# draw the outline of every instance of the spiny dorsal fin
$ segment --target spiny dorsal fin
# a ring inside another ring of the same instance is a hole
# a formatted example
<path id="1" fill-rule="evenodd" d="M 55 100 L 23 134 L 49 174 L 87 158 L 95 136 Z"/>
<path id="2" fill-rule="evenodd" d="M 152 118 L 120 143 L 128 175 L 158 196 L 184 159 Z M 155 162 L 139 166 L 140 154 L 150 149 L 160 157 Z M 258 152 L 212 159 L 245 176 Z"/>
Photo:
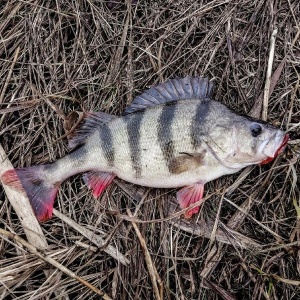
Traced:
<path id="1" fill-rule="evenodd" d="M 192 99 L 205 99 L 210 98 L 214 87 L 214 82 L 210 82 L 207 77 L 188 77 L 182 78 L 170 79 L 163 83 L 161 83 L 156 86 L 152 87 L 134 99 L 131 105 L 126 108 L 125 113 L 126 114 L 145 109 L 146 108 L 162 104 L 179 100 Z"/>
<path id="2" fill-rule="evenodd" d="M 112 115 L 102 112 L 86 112 L 83 121 L 75 130 L 73 136 L 69 139 L 68 146 L 69 149 L 73 149 L 78 146 L 85 143 L 87 137 L 94 133 L 96 129 L 111 121 L 112 119 L 117 118 L 116 116 Z"/>

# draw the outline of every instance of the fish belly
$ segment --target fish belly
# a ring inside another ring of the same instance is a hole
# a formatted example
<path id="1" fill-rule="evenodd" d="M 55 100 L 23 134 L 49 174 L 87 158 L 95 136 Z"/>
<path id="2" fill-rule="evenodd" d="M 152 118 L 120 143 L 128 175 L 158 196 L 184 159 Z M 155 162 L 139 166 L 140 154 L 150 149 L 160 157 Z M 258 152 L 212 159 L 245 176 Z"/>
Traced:
<path id="1" fill-rule="evenodd" d="M 137 178 L 121 171 L 116 173 L 118 177 L 122 179 L 138 185 L 150 187 L 163 188 L 176 188 L 191 185 L 200 182 L 204 184 L 217 178 L 224 175 L 233 174 L 239 170 L 234 169 L 230 169 L 221 165 L 214 168 L 206 167 L 200 168 L 197 170 L 187 171 L 183 173 L 176 175 L 171 174 L 164 176 L 158 173 L 152 173 L 150 172 L 139 178 Z"/>

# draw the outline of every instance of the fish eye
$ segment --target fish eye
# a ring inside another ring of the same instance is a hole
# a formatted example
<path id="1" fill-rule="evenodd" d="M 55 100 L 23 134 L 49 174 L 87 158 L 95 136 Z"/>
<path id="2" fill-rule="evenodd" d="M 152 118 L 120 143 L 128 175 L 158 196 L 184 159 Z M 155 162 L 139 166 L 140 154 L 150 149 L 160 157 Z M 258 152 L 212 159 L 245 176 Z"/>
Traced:
<path id="1" fill-rule="evenodd" d="M 256 137 L 260 135 L 262 131 L 262 127 L 258 124 L 257 123 L 253 123 L 250 128 L 251 129 L 251 133 L 253 137 Z"/>

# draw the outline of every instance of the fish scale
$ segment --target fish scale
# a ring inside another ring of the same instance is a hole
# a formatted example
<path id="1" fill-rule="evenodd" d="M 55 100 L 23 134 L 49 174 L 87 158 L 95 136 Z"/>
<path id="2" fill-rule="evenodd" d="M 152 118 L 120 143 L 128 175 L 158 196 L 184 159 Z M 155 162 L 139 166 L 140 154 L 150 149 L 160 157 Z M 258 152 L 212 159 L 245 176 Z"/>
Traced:
<path id="1" fill-rule="evenodd" d="M 44 221 L 52 216 L 53 205 L 60 183 L 76 173 L 84 173 L 83 180 L 93 191 L 94 197 L 98 197 L 113 180 L 116 176 L 135 184 L 159 188 L 182 187 L 177 193 L 178 202 L 181 208 L 188 208 L 198 201 L 202 201 L 205 183 L 221 176 L 234 173 L 249 165 L 269 162 L 283 150 L 289 137 L 282 131 L 264 122 L 237 114 L 219 102 L 211 100 L 214 83 L 203 77 L 187 77 L 170 80 L 151 88 L 135 98 L 130 106 L 126 108 L 124 116 L 117 117 L 101 112 L 87 113 L 84 122 L 75 132 L 69 143 L 70 148 L 74 149 L 70 154 L 50 164 L 10 170 L 4 173 L 1 178 L 4 183 L 21 192 L 26 193 L 39 220 Z M 185 217 L 190 217 L 199 211 L 199 204 L 193 208 L 186 210 Z"/>
<path id="2" fill-rule="evenodd" d="M 111 130 L 114 134 L 115 145 L 119 145 L 114 163 L 115 167 L 112 171 L 122 178 L 128 178 L 128 173 L 135 172 L 135 183 L 139 183 L 139 179 L 145 185 L 145 180 L 149 181 L 147 185 L 151 185 L 149 178 L 155 177 L 155 180 L 159 181 L 167 176 L 172 176 L 168 166 L 171 160 L 174 156 L 178 156 L 180 152 L 190 152 L 193 148 L 190 136 L 190 127 L 198 105 L 198 100 L 190 100 L 188 106 L 184 103 L 174 103 L 171 105 L 159 107 L 155 107 L 147 111 L 139 112 L 133 115 L 129 115 L 125 120 L 126 124 L 127 132 L 123 129 L 125 123 L 120 120 L 116 120 L 110 124 Z M 131 120 L 140 119 L 139 126 L 131 126 L 136 123 Z M 139 169 L 139 174 L 136 173 L 136 169 Z M 138 117 L 142 114 L 142 117 Z"/>
<path id="3" fill-rule="evenodd" d="M 115 156 L 115 146 L 113 143 L 113 134 L 112 134 L 110 126 L 107 124 L 103 124 L 103 125 L 99 131 L 100 131 L 100 135 L 99 133 L 100 139 L 102 152 L 107 162 L 107 166 L 109 167 L 113 167 L 114 166 Z"/>

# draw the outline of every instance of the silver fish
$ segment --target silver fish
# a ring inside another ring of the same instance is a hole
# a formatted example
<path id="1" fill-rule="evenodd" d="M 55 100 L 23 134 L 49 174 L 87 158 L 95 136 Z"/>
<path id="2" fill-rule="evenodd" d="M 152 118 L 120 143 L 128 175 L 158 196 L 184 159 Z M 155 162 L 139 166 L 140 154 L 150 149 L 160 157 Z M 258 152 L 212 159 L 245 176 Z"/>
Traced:
<path id="1" fill-rule="evenodd" d="M 234 173 L 249 165 L 266 163 L 282 152 L 289 138 L 287 134 L 265 122 L 237 114 L 219 102 L 211 99 L 214 83 L 203 77 L 187 77 L 179 79 L 172 79 L 151 88 L 135 98 L 133 102 L 125 111 L 125 115 L 118 117 L 101 112 L 87 114 L 83 125 L 76 131 L 75 135 L 69 142 L 70 148 L 76 148 L 70 154 L 51 164 L 9 170 L 2 175 L 2 181 L 13 188 L 27 194 L 37 218 L 42 222 L 52 216 L 53 203 L 60 185 L 66 179 L 75 174 L 83 172 L 84 181 L 97 198 L 116 176 L 132 183 L 150 187 L 165 188 L 184 187 L 177 192 L 177 198 L 181 208 L 185 208 L 202 199 L 205 183 L 224 175 Z M 190 217 L 199 210 L 199 206 L 186 211 L 185 217 Z"/>

